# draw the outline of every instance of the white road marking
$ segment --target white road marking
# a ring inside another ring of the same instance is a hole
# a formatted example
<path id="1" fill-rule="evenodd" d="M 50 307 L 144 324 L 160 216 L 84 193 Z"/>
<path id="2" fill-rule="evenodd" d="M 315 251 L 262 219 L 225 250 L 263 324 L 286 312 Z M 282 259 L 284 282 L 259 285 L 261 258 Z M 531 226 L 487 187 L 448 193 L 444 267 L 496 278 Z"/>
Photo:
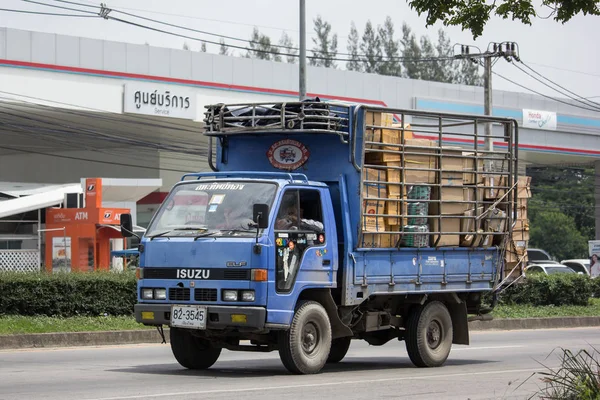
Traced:
<path id="1" fill-rule="evenodd" d="M 388 378 L 364 380 L 357 380 L 308 384 L 290 385 L 259 387 L 253 387 L 234 389 L 223 389 L 200 391 L 176 392 L 127 396 L 97 398 L 87 400 L 122 400 L 148 398 L 154 398 L 180 396 L 211 394 L 236 393 L 254 391 L 270 391 L 309 388 L 313 388 L 333 386 L 367 384 L 387 382 L 412 380 L 453 378 L 454 377 L 475 376 L 534 372 L 542 371 L 543 367 L 533 369 L 523 369 L 501 370 L 478 372 L 447 374 L 418 375 L 392 378 Z"/>
<path id="2" fill-rule="evenodd" d="M 475 347 L 472 346 L 468 347 L 463 347 L 457 348 L 453 347 L 451 351 L 453 352 L 457 351 L 472 350 L 486 350 L 501 349 L 516 348 L 520 348 L 527 347 L 529 346 L 521 345 L 506 345 L 504 346 L 495 346 Z"/>

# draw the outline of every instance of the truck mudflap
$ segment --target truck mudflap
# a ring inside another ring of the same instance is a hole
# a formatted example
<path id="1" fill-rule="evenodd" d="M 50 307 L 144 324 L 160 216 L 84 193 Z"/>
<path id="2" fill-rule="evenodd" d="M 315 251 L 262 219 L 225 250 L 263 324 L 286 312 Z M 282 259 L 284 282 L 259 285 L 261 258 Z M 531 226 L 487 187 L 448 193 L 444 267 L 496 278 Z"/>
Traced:
<path id="1" fill-rule="evenodd" d="M 207 316 L 206 329 L 221 329 L 234 327 L 260 329 L 265 328 L 266 318 L 266 308 L 262 307 L 222 306 L 207 306 Z M 149 325 L 170 325 L 171 308 L 171 304 L 137 304 L 134 306 L 135 318 L 137 322 Z"/>

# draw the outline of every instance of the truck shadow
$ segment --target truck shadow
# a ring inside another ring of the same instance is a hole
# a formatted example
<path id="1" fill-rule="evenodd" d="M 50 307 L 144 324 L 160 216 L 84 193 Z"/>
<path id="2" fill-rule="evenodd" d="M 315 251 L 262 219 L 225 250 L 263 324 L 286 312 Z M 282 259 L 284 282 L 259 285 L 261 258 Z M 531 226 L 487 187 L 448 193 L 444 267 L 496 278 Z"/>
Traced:
<path id="1" fill-rule="evenodd" d="M 283 366 L 278 358 L 266 359 L 230 360 L 219 361 L 208 370 L 198 371 L 187 370 L 176 363 L 164 364 L 144 365 L 108 370 L 112 372 L 119 372 L 137 374 L 171 375 L 181 377 L 188 376 L 208 378 L 254 378 L 291 375 Z M 417 370 L 407 357 L 359 357 L 348 357 L 339 363 L 326 365 L 322 370 L 322 374 L 356 371 L 369 371 L 399 369 L 408 370 L 412 369 Z M 448 360 L 444 366 L 448 367 L 495 363 L 493 360 L 475 360 L 459 359 L 457 360 Z"/>

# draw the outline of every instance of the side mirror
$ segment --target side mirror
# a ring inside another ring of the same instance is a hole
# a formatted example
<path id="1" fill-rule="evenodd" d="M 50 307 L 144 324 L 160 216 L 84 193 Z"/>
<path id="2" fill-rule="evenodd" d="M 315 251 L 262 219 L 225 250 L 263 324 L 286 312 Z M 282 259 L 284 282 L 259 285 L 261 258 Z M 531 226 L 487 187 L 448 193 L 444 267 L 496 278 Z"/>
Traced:
<path id="1" fill-rule="evenodd" d="M 269 208 L 267 204 L 253 204 L 253 220 L 257 225 L 258 228 L 263 229 L 267 228 L 269 225 Z"/>
<path id="2" fill-rule="evenodd" d="M 121 214 L 120 221 L 121 233 L 123 237 L 131 237 L 134 235 L 133 228 L 132 216 L 128 213 L 123 213 L 125 214 Z"/>

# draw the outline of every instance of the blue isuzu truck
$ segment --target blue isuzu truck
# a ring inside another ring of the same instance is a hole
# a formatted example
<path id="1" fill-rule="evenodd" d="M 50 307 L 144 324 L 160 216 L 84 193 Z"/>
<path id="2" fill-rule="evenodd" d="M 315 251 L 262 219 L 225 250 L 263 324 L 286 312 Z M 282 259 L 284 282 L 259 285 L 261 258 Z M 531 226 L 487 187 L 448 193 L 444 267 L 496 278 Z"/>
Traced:
<path id="1" fill-rule="evenodd" d="M 325 102 L 317 98 L 299 102 L 265 104 L 207 105 L 204 133 L 210 142 L 209 165 L 213 172 L 188 173 L 174 186 L 153 217 L 139 244 L 138 299 L 135 309 L 136 321 L 148 325 L 170 328 L 170 343 L 174 357 L 184 368 L 205 369 L 216 363 L 223 348 L 234 351 L 278 351 L 282 362 L 289 371 L 300 374 L 318 373 L 328 363 L 340 362 L 346 354 L 353 338 L 378 346 L 393 340 L 404 340 L 412 364 L 421 367 L 443 366 L 454 344 L 469 344 L 468 320 L 488 319 L 495 302 L 483 302 L 484 294 L 493 292 L 503 280 L 504 253 L 515 217 L 517 170 L 517 122 L 510 119 L 383 108 L 356 104 Z M 130 214 L 120 217 L 123 236 L 133 236 Z"/>

